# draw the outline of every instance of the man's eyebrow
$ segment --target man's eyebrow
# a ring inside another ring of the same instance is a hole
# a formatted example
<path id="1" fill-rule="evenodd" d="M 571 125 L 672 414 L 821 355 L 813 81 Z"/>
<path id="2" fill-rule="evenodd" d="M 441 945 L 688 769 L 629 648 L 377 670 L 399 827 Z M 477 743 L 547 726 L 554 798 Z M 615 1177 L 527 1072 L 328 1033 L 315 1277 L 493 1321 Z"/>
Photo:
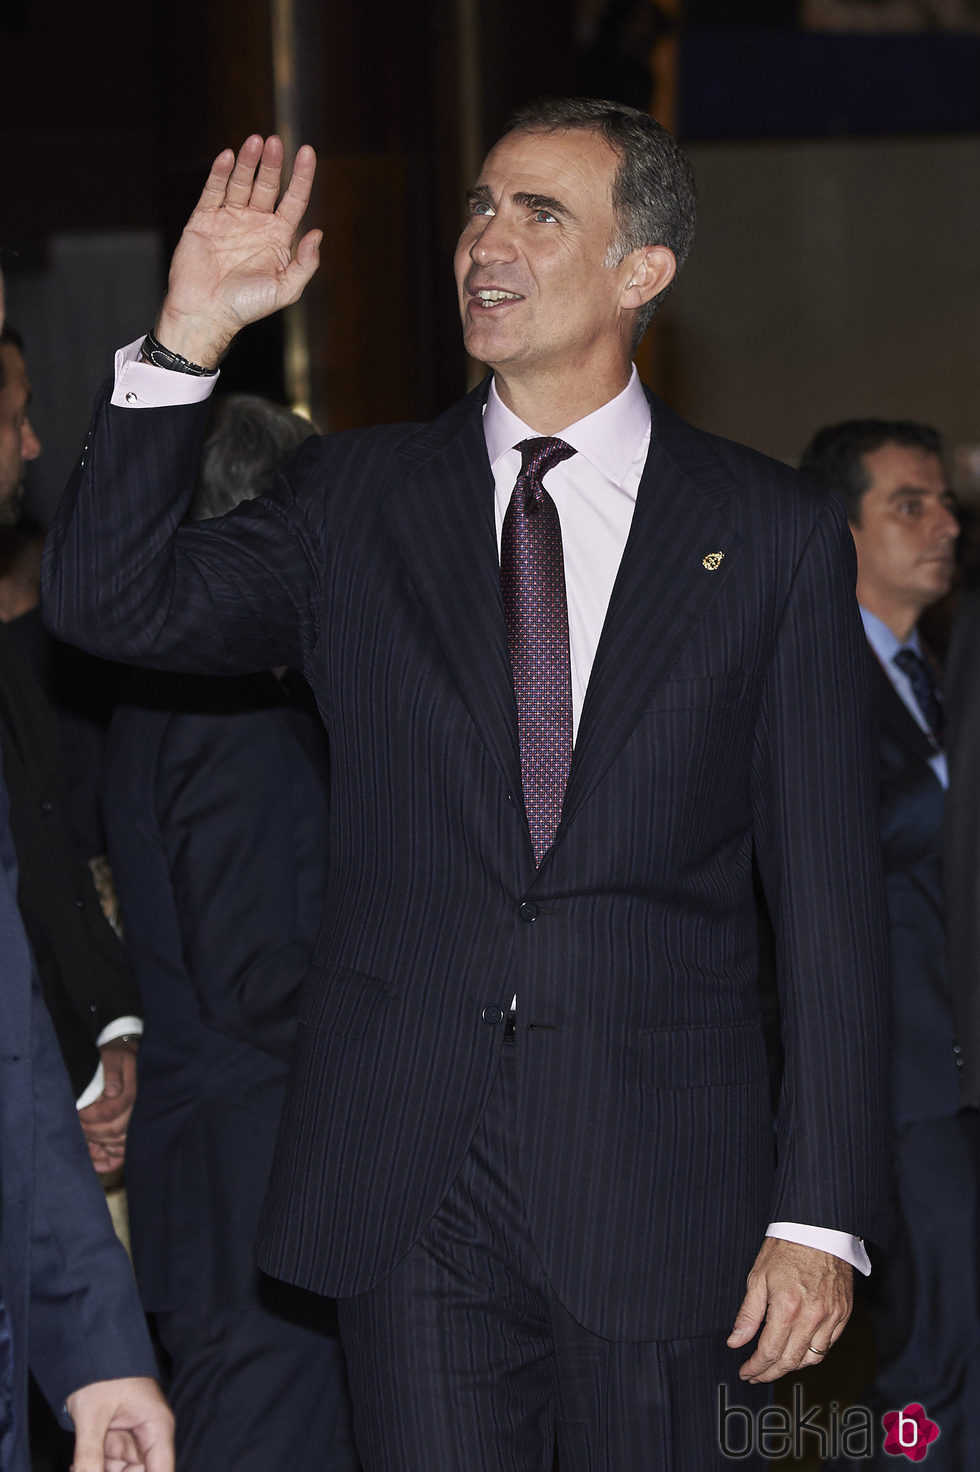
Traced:
<path id="1" fill-rule="evenodd" d="M 492 193 L 488 185 L 474 185 L 466 192 L 465 201 L 468 208 L 479 203 L 494 204 Z"/>
<path id="2" fill-rule="evenodd" d="M 907 484 L 896 487 L 889 495 L 889 500 L 896 500 L 909 497 L 909 496 L 924 497 L 931 493 L 924 487 L 911 484 Z"/>
<path id="3" fill-rule="evenodd" d="M 534 210 L 544 210 L 559 216 L 568 217 L 571 211 L 561 202 L 551 197 L 538 194 L 520 192 L 512 196 L 515 204 Z"/>

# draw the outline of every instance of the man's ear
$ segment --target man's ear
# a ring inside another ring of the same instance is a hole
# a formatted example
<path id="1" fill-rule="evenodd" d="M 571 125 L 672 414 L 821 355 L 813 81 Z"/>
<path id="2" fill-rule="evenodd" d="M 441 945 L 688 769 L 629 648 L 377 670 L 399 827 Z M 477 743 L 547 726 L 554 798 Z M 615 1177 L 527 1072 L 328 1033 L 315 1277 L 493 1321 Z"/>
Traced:
<path id="1" fill-rule="evenodd" d="M 673 251 L 664 246 L 644 246 L 636 249 L 625 258 L 624 265 L 629 264 L 629 269 L 623 295 L 623 308 L 634 309 L 641 307 L 658 295 L 670 284 L 676 272 L 677 262 Z"/>

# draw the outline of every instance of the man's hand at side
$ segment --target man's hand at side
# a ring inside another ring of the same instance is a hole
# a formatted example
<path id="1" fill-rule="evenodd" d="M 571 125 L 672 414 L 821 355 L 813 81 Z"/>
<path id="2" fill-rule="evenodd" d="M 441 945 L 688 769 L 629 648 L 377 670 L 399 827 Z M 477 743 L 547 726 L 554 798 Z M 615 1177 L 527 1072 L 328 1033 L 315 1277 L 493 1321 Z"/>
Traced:
<path id="1" fill-rule="evenodd" d="M 240 328 L 296 301 L 317 268 L 322 233 L 316 229 L 303 236 L 293 252 L 294 240 L 309 201 L 316 165 L 314 150 L 306 144 L 298 150 L 288 186 L 279 200 L 284 152 L 280 138 L 251 135 L 236 155 L 228 148 L 216 158 L 197 205 L 184 230 L 171 263 L 168 291 L 154 330 L 163 346 L 206 368 L 214 368 Z"/>
<path id="2" fill-rule="evenodd" d="M 818 1249 L 775 1238 L 766 1238 L 747 1280 L 747 1290 L 727 1343 L 732 1348 L 744 1347 L 762 1327 L 756 1350 L 738 1371 L 742 1380 L 770 1382 L 789 1372 L 818 1363 L 843 1332 L 853 1305 L 853 1268 L 842 1259 Z"/>
<path id="3" fill-rule="evenodd" d="M 94 1167 L 101 1174 L 108 1174 L 123 1165 L 128 1123 L 136 1097 L 137 1079 L 137 1059 L 133 1044 L 114 1041 L 99 1048 L 104 1075 L 103 1093 L 94 1102 L 79 1111 L 79 1118 Z"/>
<path id="4" fill-rule="evenodd" d="M 67 1398 L 67 1409 L 75 1427 L 75 1448 L 71 1472 L 174 1472 L 173 1416 L 156 1382 L 143 1376 L 99 1381 L 82 1387 Z"/>

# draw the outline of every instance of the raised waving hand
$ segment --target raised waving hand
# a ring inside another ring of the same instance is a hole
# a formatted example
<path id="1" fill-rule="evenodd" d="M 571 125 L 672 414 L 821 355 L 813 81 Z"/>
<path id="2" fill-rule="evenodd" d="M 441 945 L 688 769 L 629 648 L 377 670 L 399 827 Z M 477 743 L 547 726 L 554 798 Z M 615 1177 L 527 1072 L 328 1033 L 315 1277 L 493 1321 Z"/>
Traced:
<path id="1" fill-rule="evenodd" d="M 165 347 L 206 368 L 214 368 L 239 329 L 296 301 L 317 268 L 322 231 L 310 230 L 295 243 L 299 227 L 308 204 L 316 166 L 314 150 L 306 144 L 298 151 L 288 185 L 281 194 L 284 151 L 280 138 L 251 135 L 236 154 L 229 148 L 217 156 L 195 209 L 185 227 L 171 263 L 168 291 L 154 330 Z"/>

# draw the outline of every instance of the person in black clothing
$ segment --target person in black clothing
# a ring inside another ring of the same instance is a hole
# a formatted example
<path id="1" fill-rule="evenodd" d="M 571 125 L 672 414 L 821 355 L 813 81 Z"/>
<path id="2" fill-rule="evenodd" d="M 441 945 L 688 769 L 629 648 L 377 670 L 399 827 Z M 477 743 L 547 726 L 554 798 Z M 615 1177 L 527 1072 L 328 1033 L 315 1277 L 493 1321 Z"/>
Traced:
<path id="1" fill-rule="evenodd" d="M 51 641 L 45 633 L 31 592 L 30 557 L 37 533 L 8 524 L 18 513 L 26 464 L 42 450 L 27 415 L 31 392 L 19 336 L 8 325 L 0 336 L 0 516 L 6 520 L 0 554 L 3 594 L 0 600 L 0 745 L 10 802 L 11 829 L 19 865 L 18 901 L 37 962 L 45 1003 L 51 1013 L 93 1161 L 98 1171 L 108 1173 L 123 1164 L 126 1129 L 136 1090 L 136 1050 L 141 1029 L 139 996 L 130 959 L 102 911 L 89 862 L 97 857 L 96 847 L 79 837 L 75 803 L 83 785 L 70 775 L 62 724 L 46 680 Z"/>
<path id="2" fill-rule="evenodd" d="M 288 1466 L 296 1472 L 351 1472 L 355 1464 L 346 1437 L 346 1391 L 339 1339 L 324 1323 L 323 1302 L 261 1277 L 254 1264 L 254 1239 L 275 1145 L 302 984 L 318 929 L 327 883 L 327 752 L 325 735 L 304 681 L 281 670 L 226 679 L 139 672 L 111 724 L 105 802 L 109 854 L 144 1003 L 146 1027 L 127 1166 L 132 1247 L 141 1295 L 173 1367 L 168 1389 L 176 1417 L 179 1472 L 206 1472 L 225 1466 L 248 1472 Z M 308 423 L 265 401 L 239 395 L 219 404 L 207 437 L 202 476 L 190 518 L 205 519 L 265 490 L 285 453 L 309 433 Z"/>

